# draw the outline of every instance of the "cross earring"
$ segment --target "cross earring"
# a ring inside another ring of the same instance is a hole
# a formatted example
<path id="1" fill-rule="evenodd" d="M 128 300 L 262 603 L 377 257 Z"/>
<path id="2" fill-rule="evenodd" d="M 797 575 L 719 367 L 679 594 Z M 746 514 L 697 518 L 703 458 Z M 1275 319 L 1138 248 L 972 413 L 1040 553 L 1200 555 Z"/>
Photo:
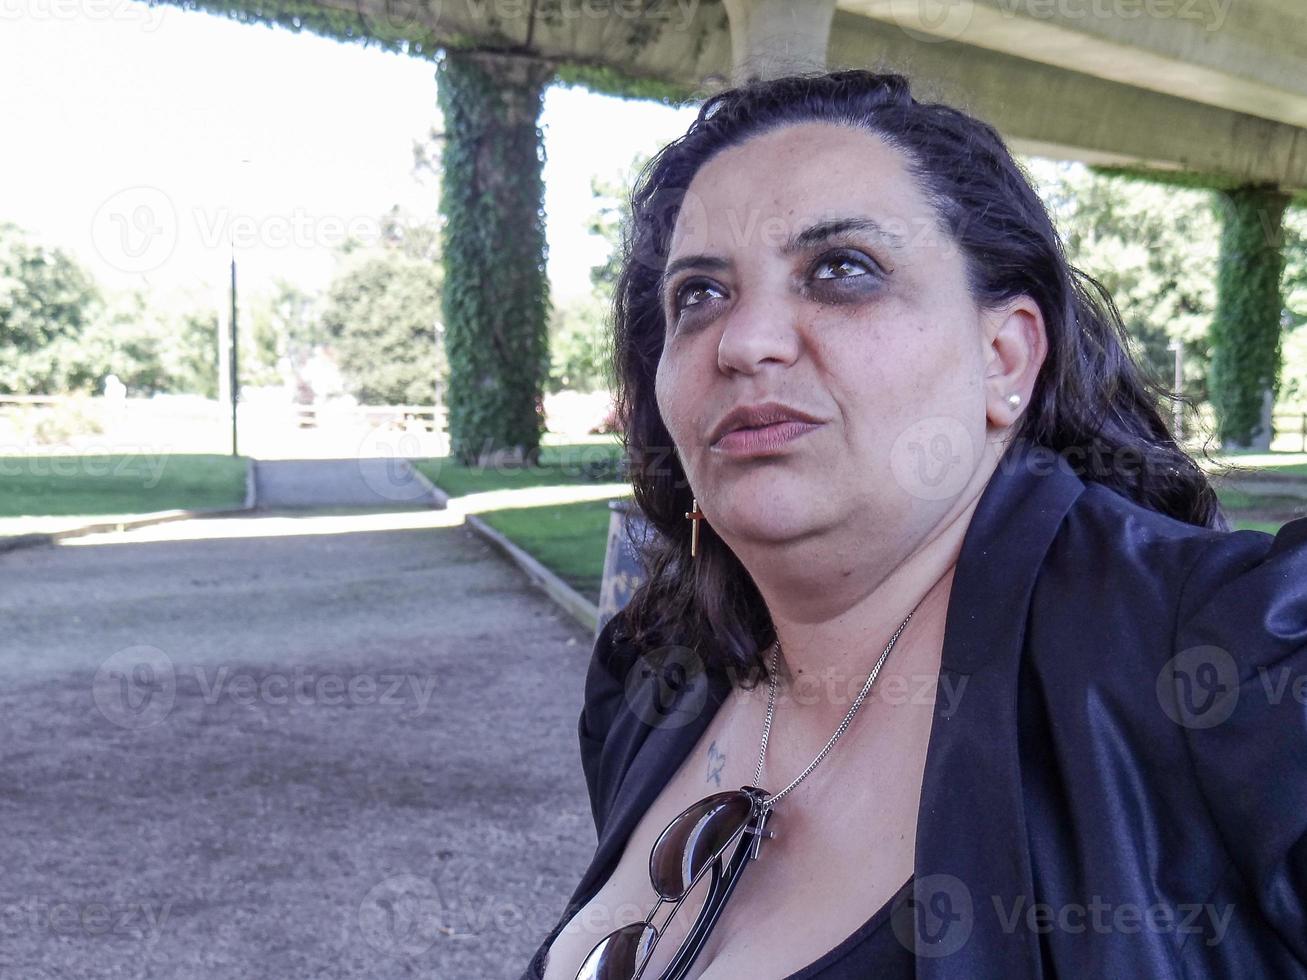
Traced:
<path id="1" fill-rule="evenodd" d="M 690 551 L 691 557 L 696 557 L 699 535 L 699 522 L 706 516 L 697 508 L 697 498 L 692 498 L 692 510 L 685 513 L 685 518 L 692 520 L 691 541 L 691 546 Z"/>

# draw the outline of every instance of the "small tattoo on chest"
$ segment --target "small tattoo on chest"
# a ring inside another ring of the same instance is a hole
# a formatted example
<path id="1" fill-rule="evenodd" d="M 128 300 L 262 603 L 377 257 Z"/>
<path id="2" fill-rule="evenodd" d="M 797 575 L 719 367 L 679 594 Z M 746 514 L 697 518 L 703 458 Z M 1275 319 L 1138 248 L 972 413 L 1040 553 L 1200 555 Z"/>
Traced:
<path id="1" fill-rule="evenodd" d="M 710 745 L 708 749 L 708 765 L 707 778 L 719 786 L 721 785 L 721 772 L 724 766 L 725 760 L 725 755 L 717 749 L 715 739 Z"/>

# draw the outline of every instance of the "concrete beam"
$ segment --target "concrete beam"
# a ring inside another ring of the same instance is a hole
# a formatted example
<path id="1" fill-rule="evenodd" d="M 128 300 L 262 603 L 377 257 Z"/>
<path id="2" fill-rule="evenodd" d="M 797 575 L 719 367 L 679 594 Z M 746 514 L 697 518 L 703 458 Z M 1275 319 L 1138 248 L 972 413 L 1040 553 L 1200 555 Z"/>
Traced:
<path id="1" fill-rule="evenodd" d="M 742 84 L 752 80 L 824 68 L 832 17 L 835 9 L 835 0 L 816 0 L 800 5 L 784 0 L 722 0 L 728 12 L 733 54 L 732 84 Z"/>
<path id="2" fill-rule="evenodd" d="M 1299 0 L 838 0 L 843 10 L 891 24 L 913 39 L 949 41 L 999 52 L 1189 100 L 1302 127 L 1307 126 L 1307 4 Z"/>
<path id="3" fill-rule="evenodd" d="M 1269 183 L 1294 192 L 1307 191 L 1307 130 L 1292 126 L 953 41 L 914 39 L 896 26 L 837 9 L 833 22 L 828 61 L 830 67 L 864 67 L 902 72 L 914 81 L 914 95 L 951 103 L 992 123 L 1016 150 L 1057 158 L 1212 174 L 1233 184 Z"/>
<path id="4" fill-rule="evenodd" d="M 841 0 L 830 21 L 827 65 L 901 71 L 913 80 L 917 95 L 948 101 L 993 123 L 1017 150 L 1059 158 L 1209 175 L 1228 185 L 1269 183 L 1299 194 L 1307 193 L 1307 128 L 1143 85 L 1146 62 L 1158 66 L 1193 44 L 1191 68 L 1212 73 L 1227 55 L 1226 80 L 1243 76 L 1291 101 L 1307 83 L 1307 73 L 1287 77 L 1303 39 L 1275 39 L 1275 17 L 1307 6 L 1298 0 Z M 726 86 L 753 43 L 766 43 L 772 52 L 808 61 L 817 47 L 830 0 L 789 4 L 730 1 L 743 15 L 746 42 L 732 41 L 732 20 L 722 0 L 445 0 L 285 0 L 248 0 L 248 9 L 231 6 L 231 0 L 166 0 L 181 5 L 366 43 L 379 36 L 389 45 L 429 58 L 440 46 L 481 48 L 544 58 L 557 64 L 561 78 L 613 94 L 678 102 L 700 100 Z M 1085 53 L 1059 51 L 1087 71 L 1046 64 L 1041 47 L 1067 26 L 1037 20 L 1032 4 L 1056 5 L 1064 12 L 1083 4 L 1166 4 L 1222 3 L 1228 8 L 1219 30 L 1205 33 L 1217 50 L 1204 53 L 1186 26 L 1150 27 L 1139 34 L 1144 52 L 1131 63 L 1100 64 L 1109 51 L 1121 56 L 1135 20 L 1094 16 L 1078 29 Z M 1022 56 L 994 49 L 993 11 L 1028 11 L 1003 21 L 1022 43 L 1002 42 Z M 930 32 L 925 18 L 902 25 L 907 9 L 944 11 L 948 16 Z M 1099 76 L 1134 71 L 1138 84 Z M 970 12 L 965 24 L 946 26 L 958 9 Z M 1264 64 L 1251 76 L 1260 55 L 1256 43 L 1265 43 Z M 842 9 L 856 3 L 877 18 Z M 1240 61 L 1240 46 L 1253 46 Z M 761 19 L 747 11 L 767 9 Z"/>

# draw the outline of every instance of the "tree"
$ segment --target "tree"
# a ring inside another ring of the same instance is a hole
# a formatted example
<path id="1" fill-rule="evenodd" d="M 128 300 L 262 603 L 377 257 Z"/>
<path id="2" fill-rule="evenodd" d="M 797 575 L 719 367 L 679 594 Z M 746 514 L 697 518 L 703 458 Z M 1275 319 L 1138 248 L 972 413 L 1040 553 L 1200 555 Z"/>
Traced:
<path id="1" fill-rule="evenodd" d="M 211 307 L 197 307 L 191 310 L 172 315 L 170 336 L 173 342 L 168 345 L 166 356 L 172 391 L 201 395 L 207 398 L 218 398 L 218 372 L 227 368 L 218 364 L 219 349 L 218 340 L 219 323 L 217 310 Z"/>
<path id="2" fill-rule="evenodd" d="M 383 246 L 376 250 L 354 251 L 346 257 L 345 264 L 328 289 L 322 319 L 323 330 L 336 349 L 340 370 L 351 393 L 363 403 L 432 405 L 437 401 L 441 381 L 446 371 L 438 318 L 441 290 L 439 267 L 432 262 L 412 257 L 399 248 Z"/>
<path id="3" fill-rule="evenodd" d="M 1137 360 L 1168 386 L 1174 381 L 1174 352 L 1168 349 L 1171 339 L 1183 340 L 1186 393 L 1205 400 L 1211 349 L 1207 337 L 1216 299 L 1215 280 L 1220 229 L 1209 192 L 1156 185 L 1096 174 L 1079 165 L 1040 160 L 1027 162 L 1064 240 L 1071 262 L 1103 283 L 1118 306 Z"/>
<path id="4" fill-rule="evenodd" d="M 84 330 L 102 313 L 103 301 L 94 279 L 76 261 L 58 248 L 49 248 L 37 242 L 15 224 L 0 222 L 0 393 L 50 395 L 92 386 L 97 379 L 77 352 Z"/>
<path id="5" fill-rule="evenodd" d="M 259 295 L 251 304 L 250 329 L 242 332 L 241 371 L 243 384 L 275 384 L 285 381 L 284 370 L 288 365 L 303 365 L 315 350 L 328 339 L 319 314 L 317 297 L 281 278 L 274 281 L 271 293 Z"/>
<path id="6" fill-rule="evenodd" d="M 169 369 L 170 325 L 162 321 L 150 306 L 146 295 L 138 289 L 110 292 L 95 320 L 83 332 L 72 362 L 77 365 L 76 376 L 93 380 L 92 389 L 97 391 L 107 375 L 112 374 L 124 384 L 131 395 L 144 396 L 175 390 L 176 382 Z"/>
<path id="7" fill-rule="evenodd" d="M 625 174 L 618 178 L 601 178 L 595 175 L 591 179 L 591 191 L 598 207 L 590 219 L 588 230 L 606 241 L 609 247 L 607 260 L 591 269 L 591 280 L 599 300 L 606 305 L 610 305 L 620 266 L 623 238 L 630 221 L 630 201 L 633 175 L 641 171 L 651 157 L 645 153 L 638 153 L 633 158 Z"/>
<path id="8" fill-rule="evenodd" d="M 612 356 L 608 310 L 595 296 L 583 296 L 553 307 L 550 323 L 551 372 L 547 389 L 551 394 L 563 390 L 588 392 L 613 388 L 614 380 L 611 376 Z"/>

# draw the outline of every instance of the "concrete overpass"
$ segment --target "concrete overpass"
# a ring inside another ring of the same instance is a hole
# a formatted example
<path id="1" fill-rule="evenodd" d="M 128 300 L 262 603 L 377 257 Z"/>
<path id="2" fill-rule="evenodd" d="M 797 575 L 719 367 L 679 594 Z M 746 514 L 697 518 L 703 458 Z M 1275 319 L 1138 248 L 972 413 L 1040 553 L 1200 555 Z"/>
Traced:
<path id="1" fill-rule="evenodd" d="M 1159 179 L 1229 192 L 1231 205 L 1247 221 L 1255 208 L 1271 242 L 1262 256 L 1239 261 L 1275 262 L 1282 211 L 1291 200 L 1307 204 L 1307 3 L 1298 0 L 700 0 L 163 0 L 252 22 L 269 23 L 433 58 L 441 51 L 482 55 L 481 65 L 533 62 L 553 77 L 611 94 L 679 101 L 697 100 L 747 78 L 812 68 L 860 67 L 899 71 L 911 77 L 917 97 L 945 100 L 991 122 L 1018 151 L 1147 173 Z M 1278 327 L 1278 310 L 1261 343 L 1265 359 Z M 1246 443 L 1258 447 L 1269 440 L 1269 418 L 1262 426 Z M 1250 393 L 1263 417 L 1269 411 L 1264 392 Z M 503 75 L 506 85 L 521 83 L 521 68 Z M 1274 377 L 1268 361 L 1259 384 L 1269 387 Z"/>
<path id="2" fill-rule="evenodd" d="M 178 5 L 428 56 L 445 47 L 531 54 L 558 65 L 558 76 L 613 94 L 693 101 L 753 72 L 768 75 L 794 67 L 878 67 L 902 71 L 924 92 L 952 101 L 993 123 L 1021 151 L 1060 158 L 1180 171 L 1217 186 L 1266 182 L 1296 193 L 1307 193 L 1307 3 L 1298 0 L 722 0 L 178 0 Z"/>

